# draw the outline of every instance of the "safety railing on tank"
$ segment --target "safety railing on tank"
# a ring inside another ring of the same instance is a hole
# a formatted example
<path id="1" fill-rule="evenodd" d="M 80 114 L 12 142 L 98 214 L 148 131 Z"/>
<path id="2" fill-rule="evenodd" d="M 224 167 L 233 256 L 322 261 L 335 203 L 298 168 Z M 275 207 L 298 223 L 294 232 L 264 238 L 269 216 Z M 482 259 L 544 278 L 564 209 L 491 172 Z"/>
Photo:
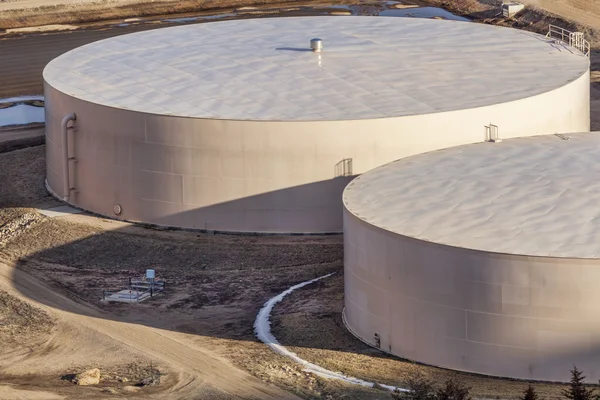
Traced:
<path id="1" fill-rule="evenodd" d="M 351 176 L 352 174 L 352 159 L 350 158 L 346 158 L 348 159 L 344 159 L 337 163 L 334 167 L 334 171 L 335 177 L 342 177 Z"/>
<path id="2" fill-rule="evenodd" d="M 549 30 L 545 37 L 551 38 L 575 48 L 580 51 L 586 56 L 589 57 L 591 48 L 589 42 L 584 38 L 584 34 L 581 32 L 573 32 L 557 26 L 553 25 L 549 25 Z"/>

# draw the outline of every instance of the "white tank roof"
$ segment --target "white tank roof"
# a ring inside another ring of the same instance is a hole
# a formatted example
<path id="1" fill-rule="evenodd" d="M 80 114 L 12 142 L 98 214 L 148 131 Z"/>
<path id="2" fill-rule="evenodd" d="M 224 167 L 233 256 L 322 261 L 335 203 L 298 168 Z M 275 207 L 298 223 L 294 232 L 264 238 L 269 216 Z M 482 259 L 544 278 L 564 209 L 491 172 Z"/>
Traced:
<path id="1" fill-rule="evenodd" d="M 555 135 L 506 140 L 500 143 L 483 143 L 461 146 L 405 158 L 363 174 L 351 182 L 344 192 L 343 199 L 346 209 L 368 223 L 397 234 L 446 245 L 499 253 L 539 256 L 579 258 L 600 258 L 600 132 L 571 135 L 571 140 L 563 140 Z"/>
<path id="2" fill-rule="evenodd" d="M 578 78 L 588 70 L 589 60 L 576 51 L 554 43 L 542 36 L 523 31 L 467 22 L 387 17 L 328 17 L 275 18 L 216 22 L 153 30 L 106 39 L 72 50 L 49 63 L 44 71 L 44 80 L 59 91 L 97 104 L 151 113 L 194 117 L 239 120 L 349 120 L 406 116 L 485 106 L 532 96 L 558 88 Z M 324 52 L 310 52 L 310 39 L 315 37 L 323 39 Z"/>

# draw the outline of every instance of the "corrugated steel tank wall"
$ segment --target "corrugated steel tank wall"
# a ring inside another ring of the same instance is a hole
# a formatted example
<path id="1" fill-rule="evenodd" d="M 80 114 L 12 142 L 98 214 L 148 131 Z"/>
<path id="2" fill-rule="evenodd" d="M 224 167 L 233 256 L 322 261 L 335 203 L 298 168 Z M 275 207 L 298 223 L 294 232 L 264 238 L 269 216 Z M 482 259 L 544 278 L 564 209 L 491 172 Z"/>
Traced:
<path id="1" fill-rule="evenodd" d="M 70 163 L 70 181 L 75 190 L 69 201 L 72 205 L 109 217 L 166 226 L 238 232 L 311 233 L 342 232 L 342 191 L 350 177 L 336 177 L 335 165 L 344 159 L 352 159 L 353 174 L 359 174 L 386 163 L 406 156 L 484 140 L 486 124 L 498 124 L 500 137 L 506 138 L 556 133 L 589 131 L 589 71 L 578 79 L 557 90 L 517 101 L 467 110 L 406 117 L 350 121 L 240 121 L 190 118 L 149 114 L 97 105 L 72 97 L 45 83 L 47 146 L 47 181 L 49 189 L 59 196 L 63 196 L 61 128 L 61 118 L 70 113 L 76 113 L 75 130 L 69 133 L 70 155 L 78 161 Z M 121 205 L 122 213 L 116 216 L 112 210 L 115 204 Z"/>
<path id="2" fill-rule="evenodd" d="M 366 342 L 376 346 L 375 334 L 379 335 L 381 349 L 404 358 L 439 367 L 495 376 L 551 381 L 568 381 L 573 364 L 585 371 L 588 382 L 596 383 L 600 378 L 600 293 L 597 288 L 600 280 L 600 260 L 535 257 L 489 253 L 442 245 L 410 238 L 375 227 L 344 210 L 344 250 L 345 321 L 350 330 Z"/>

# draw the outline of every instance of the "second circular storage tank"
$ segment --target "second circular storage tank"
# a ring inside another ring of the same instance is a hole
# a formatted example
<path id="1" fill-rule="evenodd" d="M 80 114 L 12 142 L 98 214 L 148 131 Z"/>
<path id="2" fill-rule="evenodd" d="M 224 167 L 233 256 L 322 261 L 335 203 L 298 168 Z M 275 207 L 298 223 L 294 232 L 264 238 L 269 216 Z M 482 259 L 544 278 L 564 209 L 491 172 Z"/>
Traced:
<path id="1" fill-rule="evenodd" d="M 551 135 L 461 146 L 405 158 L 370 171 L 355 179 L 344 191 L 344 251 L 345 322 L 352 332 L 365 341 L 397 356 L 436 366 L 494 376 L 551 381 L 568 381 L 573 364 L 584 371 L 590 383 L 600 379 L 600 231 L 600 163 L 598 159 L 600 133 L 583 133 L 569 136 Z"/>

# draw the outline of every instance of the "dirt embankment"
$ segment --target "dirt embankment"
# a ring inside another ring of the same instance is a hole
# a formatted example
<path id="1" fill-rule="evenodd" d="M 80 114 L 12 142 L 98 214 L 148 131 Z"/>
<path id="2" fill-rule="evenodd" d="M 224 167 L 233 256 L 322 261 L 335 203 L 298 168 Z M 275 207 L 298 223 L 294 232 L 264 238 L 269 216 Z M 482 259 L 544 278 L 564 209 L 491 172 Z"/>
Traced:
<path id="1" fill-rule="evenodd" d="M 45 174 L 45 146 L 38 146 L 0 154 L 0 226 L 3 222 L 3 213 L 13 213 L 9 207 L 32 207 L 53 204 L 54 200 L 48 193 L 45 188 L 44 177 L 39 174 Z"/>
<path id="2" fill-rule="evenodd" d="M 513 18 L 505 19 L 500 13 L 501 0 L 426 0 L 430 4 L 447 9 L 455 14 L 468 17 L 478 22 L 523 29 L 542 34 L 547 34 L 549 24 L 556 25 L 572 31 L 580 31 L 586 33 L 586 37 L 593 47 L 600 47 L 600 3 L 595 0 L 522 0 L 526 5 L 526 9 Z"/>
<path id="3" fill-rule="evenodd" d="M 30 347 L 39 342 L 45 340 L 52 330 L 54 323 L 53 319 L 45 312 L 35 307 L 8 294 L 8 293 L 0 289 L 0 342 L 4 346 L 9 347 L 14 350 L 24 347 Z"/>
<path id="4" fill-rule="evenodd" d="M 267 352 L 254 340 L 251 326 L 255 314 L 270 293 L 282 290 L 292 280 L 319 274 L 321 269 L 339 268 L 341 257 L 339 240 L 312 247 L 309 238 L 263 240 L 259 238 L 223 237 L 146 229 L 116 222 L 82 216 L 51 218 L 40 216 L 34 208 L 49 201 L 43 185 L 45 175 L 44 146 L 0 154 L 0 348 L 0 398 L 78 399 L 114 396 L 156 399 L 180 399 L 199 398 L 215 400 L 239 398 L 290 399 L 296 398 L 236 367 L 238 360 L 251 360 Z M 138 305 L 101 303 L 102 289 L 125 289 L 129 277 L 138 275 L 153 265 L 169 283 L 168 294 Z M 102 380 L 99 386 L 76 386 L 68 380 L 74 374 L 92 368 L 100 368 Z M 138 386 L 145 377 L 159 373 L 160 385 L 148 387 Z M 338 262 L 335 266 L 322 266 L 318 260 L 324 257 Z M 20 350 L 14 343 L 22 338 L 26 346 Z M 36 215 L 36 224 L 29 223 L 31 215 Z M 51 327 L 46 321 L 47 314 L 53 321 Z M 35 336 L 26 341 L 28 332 Z"/>
<path id="5" fill-rule="evenodd" d="M 63 0 L 50 1 L 40 0 L 28 0 L 9 3 L 0 3 L 0 30 L 5 29 L 29 27 L 45 25 L 63 25 L 139 17 L 220 10 L 232 10 L 238 7 L 243 7 L 267 5 L 283 5 L 289 3 L 299 3 L 298 0 L 166 0 L 159 1 L 149 0 L 127 0 L 123 1 L 105 0 L 93 0 L 85 1 Z"/>
<path id="6" fill-rule="evenodd" d="M 282 393 L 234 367 L 243 368 L 266 383 L 274 383 L 304 397 L 386 399 L 390 394 L 340 384 L 315 377 L 256 342 L 251 327 L 257 311 L 267 299 L 294 284 L 333 271 L 339 272 L 336 277 L 293 294 L 277 307 L 274 325 L 276 337 L 303 357 L 335 370 L 372 380 L 402 385 L 411 371 L 420 369 L 437 380 L 455 374 L 391 358 L 357 342 L 343 327 L 340 316 L 343 294 L 341 241 L 339 237 L 290 237 L 286 238 L 215 236 L 185 232 L 157 231 L 81 216 L 58 219 L 43 218 L 35 224 L 15 223 L 9 225 L 10 237 L 0 250 L 0 257 L 12 266 L 0 266 L 0 290 L 33 305 L 49 315 L 53 322 L 39 326 L 29 322 L 39 314 L 31 308 L 7 330 L 27 333 L 28 329 L 41 335 L 32 339 L 45 342 L 24 358 L 0 352 L 0 381 L 14 385 L 0 388 L 0 398 L 19 388 L 40 389 L 49 398 L 49 392 L 72 398 L 119 394 L 128 396 L 126 386 L 114 381 L 118 375 L 129 374 L 134 380 L 160 362 L 169 371 L 160 387 L 132 395 L 148 398 L 184 398 L 194 393 L 209 398 L 227 398 L 232 393 L 268 393 L 276 397 Z M 44 146 L 0 154 L 0 227 L 15 221 L 26 221 L 33 207 L 53 202 L 44 190 Z M 434 4 L 484 22 L 545 32 L 549 22 L 574 30 L 588 30 L 593 44 L 597 44 L 595 29 L 581 27 L 576 15 L 569 17 L 573 22 L 557 19 L 541 9 L 530 9 L 514 20 L 505 20 L 495 15 L 497 8 L 490 0 L 429 0 Z M 148 266 L 154 266 L 170 285 L 166 295 L 138 305 L 105 305 L 100 302 L 102 289 L 122 288 L 128 277 L 142 273 Z M 497 398 L 516 397 L 524 387 L 522 383 L 459 375 L 479 394 Z M 79 389 L 59 376 L 99 365 L 112 379 L 105 388 Z M 592 117 L 600 119 L 600 69 L 599 52 L 592 53 Z M 557 398 L 560 388 L 552 384 L 536 387 L 548 398 Z M 22 307 L 9 298 L 5 313 Z M 0 348 L 11 339 L 0 335 Z"/>
<path id="7" fill-rule="evenodd" d="M 272 383 L 304 398 L 388 400 L 391 396 L 385 391 L 352 386 L 320 378 L 303 371 L 302 367 L 268 349 L 254 337 L 252 326 L 258 311 L 268 299 L 295 284 L 335 271 L 334 277 L 295 292 L 276 307 L 272 326 L 277 339 L 303 357 L 325 367 L 370 380 L 402 386 L 412 371 L 420 370 L 437 381 L 456 376 L 454 372 L 420 366 L 388 356 L 363 344 L 346 331 L 341 320 L 343 301 L 343 252 L 341 236 L 287 237 L 211 235 L 192 232 L 154 230 L 82 215 L 57 218 L 46 218 L 22 230 L 0 249 L 0 288 L 44 310 L 57 321 L 52 335 L 26 359 L 0 357 L 0 378 L 14 385 L 8 389 L 0 387 L 0 398 L 10 390 L 25 388 L 76 398 L 114 394 L 127 395 L 132 386 L 119 383 L 116 376 L 130 376 L 132 380 L 141 378 L 141 372 L 159 364 L 165 374 L 160 385 L 134 394 L 141 398 L 169 399 L 190 398 L 191 393 L 202 393 L 208 399 L 242 398 L 264 391 L 261 398 L 285 398 Z M 106 304 L 100 301 L 103 289 L 123 289 L 129 277 L 141 275 L 148 267 L 155 267 L 159 278 L 167 280 L 167 292 L 140 304 Z M 515 398 L 524 387 L 523 383 L 458 374 L 460 378 L 474 388 L 474 394 L 492 398 Z M 59 378 L 92 367 L 99 367 L 110 378 L 97 388 L 78 387 Z M 43 147 L 14 152 L 24 161 L 39 167 L 14 171 L 13 179 L 23 179 L 26 173 L 34 181 L 43 181 L 44 168 L 39 162 L 44 156 Z M 14 188 L 14 198 L 26 203 L 44 196 L 44 192 L 20 186 Z M 20 217 L 32 209 L 5 207 L 0 217 L 5 221 Z M 546 384 L 537 388 L 549 399 L 555 398 L 561 387 Z M 11 153 L 0 154 L 0 165 Z M 0 173 L 0 187 L 5 179 Z"/>
<path id="8" fill-rule="evenodd" d="M 45 312 L 56 321 L 52 334 L 43 337 L 40 344 L 23 352 L 12 353 L 13 346 L 0 335 L 0 397 L 51 398 L 105 398 L 109 395 L 155 399 L 178 399 L 199 398 L 215 400 L 239 398 L 296 399 L 271 383 L 312 398 L 327 384 L 305 374 L 292 375 L 292 363 L 267 350 L 253 337 L 252 324 L 258 310 L 268 298 L 295 283 L 341 268 L 341 242 L 339 237 L 255 237 L 210 235 L 187 232 L 147 229 L 123 223 L 79 215 L 57 218 L 40 217 L 36 224 L 19 223 L 36 211 L 30 206 L 44 203 L 47 196 L 44 190 L 44 146 L 0 154 L 0 188 L 7 188 L 0 193 L 0 227 L 7 227 L 9 234 L 0 246 L 0 289 Z M 155 267 L 161 279 L 167 280 L 167 293 L 140 304 L 106 304 L 101 301 L 103 289 L 125 289 L 129 277 L 140 276 L 148 267 Z M 79 387 L 62 378 L 90 368 L 99 368 L 105 377 L 99 386 Z M 161 374 L 161 385 L 145 388 L 135 386 L 144 374 L 153 372 L 157 365 Z M 31 325 L 32 331 L 44 333 L 44 329 Z M 17 393 L 23 390 L 32 391 L 29 397 Z"/>
<path id="9" fill-rule="evenodd" d="M 148 16 L 220 10 L 231 10 L 241 7 L 272 5 L 276 7 L 302 2 L 295 0 L 164 0 L 159 1 L 149 0 L 56 0 L 52 1 L 38 0 L 13 0 L 0 3 L 0 30 L 5 29 L 49 25 L 63 25 Z M 579 30 L 588 33 L 592 39 L 594 45 L 598 45 L 599 36 L 597 31 L 600 27 L 600 2 L 593 0 L 522 0 L 528 7 L 515 20 L 505 21 L 498 16 L 502 0 L 421 0 L 417 3 L 424 3 L 444 8 L 458 15 L 466 16 L 479 21 L 528 29 L 538 32 L 545 32 L 548 22 L 574 30 Z M 343 4 L 348 2 L 333 0 L 328 4 Z"/>
<path id="10" fill-rule="evenodd" d="M 526 30 L 542 34 L 547 34 L 549 23 L 573 31 L 584 32 L 592 48 L 590 56 L 591 66 L 590 110 L 591 126 L 592 131 L 600 130 L 600 1 L 594 0 L 522 0 L 528 6 L 514 18 L 507 19 L 499 15 L 501 0 L 426 0 L 433 5 L 442 7 L 458 15 L 469 17 L 477 22 Z"/>
<path id="11" fill-rule="evenodd" d="M 600 28 L 600 3 L 596 0 L 523 0 L 525 4 L 536 7 L 547 12 L 554 14 L 583 25 L 591 27 Z"/>
<path id="12" fill-rule="evenodd" d="M 408 380 L 416 374 L 424 375 L 439 384 L 451 379 L 461 382 L 470 387 L 472 396 L 477 399 L 519 399 L 528 384 L 520 381 L 484 377 L 427 366 L 390 356 L 359 341 L 345 328 L 342 318 L 344 283 L 342 274 L 337 274 L 331 277 L 307 286 L 292 293 L 273 309 L 272 330 L 274 335 L 283 345 L 303 358 L 325 368 L 369 381 L 405 387 Z M 548 400 L 561 400 L 563 385 L 538 383 L 534 385 L 541 399 Z M 365 390 L 364 399 L 389 400 L 389 394 L 381 391 Z"/>
<path id="13" fill-rule="evenodd" d="M 10 152 L 16 150 L 34 146 L 38 146 L 45 143 L 44 128 L 42 124 L 34 123 L 36 124 L 30 124 L 20 127 L 16 127 L 0 128 L 0 153 Z"/>

